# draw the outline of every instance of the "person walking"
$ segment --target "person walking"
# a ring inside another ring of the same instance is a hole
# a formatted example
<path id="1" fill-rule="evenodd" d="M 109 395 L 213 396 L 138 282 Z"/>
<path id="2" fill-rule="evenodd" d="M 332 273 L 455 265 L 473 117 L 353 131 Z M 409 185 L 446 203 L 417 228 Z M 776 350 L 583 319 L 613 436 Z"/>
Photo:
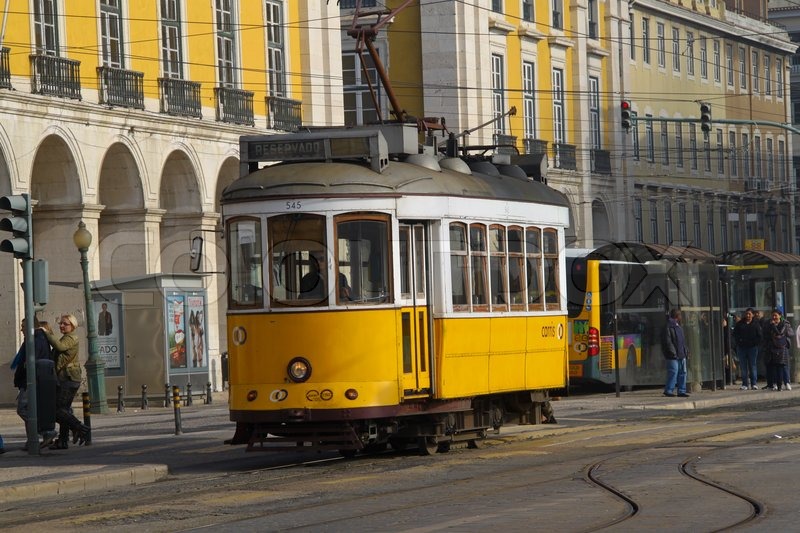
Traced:
<path id="1" fill-rule="evenodd" d="M 789 338 L 795 334 L 788 322 L 783 319 L 781 310 L 775 309 L 772 313 L 772 317 L 770 322 L 767 326 L 765 332 L 768 339 L 768 357 L 771 364 L 770 368 L 772 375 L 773 390 L 781 391 L 783 387 L 787 390 L 791 390 L 791 386 L 788 382 L 786 369 L 789 362 L 789 351 L 790 343 Z"/>
<path id="2" fill-rule="evenodd" d="M 689 354 L 684 333 L 681 324 L 681 313 L 679 309 L 674 308 L 669 311 L 669 316 L 664 333 L 664 356 L 666 360 L 667 378 L 663 395 L 670 397 L 675 397 L 674 391 L 677 386 L 677 397 L 687 397 L 691 396 L 686 392 L 687 360 Z"/>
<path id="3" fill-rule="evenodd" d="M 757 365 L 759 349 L 762 343 L 762 330 L 761 326 L 755 319 L 754 309 L 749 308 L 745 311 L 743 319 L 736 323 L 733 334 L 735 340 L 737 353 L 741 369 L 742 379 L 742 383 L 741 390 L 758 390 L 757 381 Z"/>
<path id="4" fill-rule="evenodd" d="M 83 444 L 89 437 L 89 427 L 83 424 L 73 415 L 71 405 L 80 386 L 82 377 L 80 363 L 78 357 L 78 339 L 74 333 L 77 326 L 77 320 L 72 314 L 63 314 L 59 320 L 59 327 L 62 335 L 60 339 L 51 333 L 45 332 L 48 342 L 53 348 L 55 353 L 56 373 L 58 381 L 58 388 L 56 402 L 56 419 L 59 423 L 60 428 L 58 441 L 53 445 L 57 449 L 64 449 L 68 447 L 69 430 L 73 430 L 73 442 Z"/>

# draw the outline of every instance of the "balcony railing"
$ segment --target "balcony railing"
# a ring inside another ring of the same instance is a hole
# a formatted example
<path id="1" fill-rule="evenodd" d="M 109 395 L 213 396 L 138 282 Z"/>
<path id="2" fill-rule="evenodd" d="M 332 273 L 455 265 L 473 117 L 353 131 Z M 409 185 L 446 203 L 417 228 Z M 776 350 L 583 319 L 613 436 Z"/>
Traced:
<path id="1" fill-rule="evenodd" d="M 557 168 L 567 170 L 577 170 L 576 155 L 576 146 L 560 143 L 554 143 L 553 145 L 554 159 L 553 157 L 554 164 L 554 168 Z"/>
<path id="2" fill-rule="evenodd" d="M 216 120 L 223 122 L 237 124 L 254 126 L 253 98 L 254 92 L 224 87 L 215 87 L 216 113 Z"/>
<path id="3" fill-rule="evenodd" d="M 81 100 L 80 73 L 80 61 L 54 56 L 34 54 L 30 56 L 32 76 L 32 93 Z"/>
<path id="4" fill-rule="evenodd" d="M 548 142 L 545 140 L 536 139 L 532 139 L 528 138 L 523 140 L 524 145 L 525 153 L 530 154 L 547 154 L 547 146 Z"/>
<path id="5" fill-rule="evenodd" d="M 0 48 L 0 88 L 12 89 L 11 80 L 10 66 L 9 59 L 10 49 L 6 47 Z"/>
<path id="6" fill-rule="evenodd" d="M 356 0 L 340 0 L 340 9 L 354 9 L 356 6 Z M 376 0 L 362 0 L 361 6 L 362 8 L 369 7 L 376 7 Z"/>
<path id="7" fill-rule="evenodd" d="M 302 117 L 301 110 L 302 102 L 282 97 L 266 96 L 267 118 L 267 128 L 284 131 L 294 132 L 298 131 L 302 124 Z"/>
<path id="8" fill-rule="evenodd" d="M 494 134 L 493 138 L 497 153 L 502 154 L 508 154 L 512 155 L 517 154 L 516 143 L 517 137 L 512 135 L 502 134 Z"/>
<path id="9" fill-rule="evenodd" d="M 610 152 L 607 150 L 593 149 L 591 152 L 591 171 L 599 174 L 611 174 L 611 165 Z"/>
<path id="10" fill-rule="evenodd" d="M 160 112 L 174 116 L 202 118 L 202 109 L 200 97 L 200 92 L 201 84 L 196 82 L 174 78 L 158 78 L 160 103 Z"/>
<path id="11" fill-rule="evenodd" d="M 99 87 L 99 103 L 105 105 L 140 109 L 144 109 L 143 73 L 134 71 L 105 66 L 97 67 Z"/>

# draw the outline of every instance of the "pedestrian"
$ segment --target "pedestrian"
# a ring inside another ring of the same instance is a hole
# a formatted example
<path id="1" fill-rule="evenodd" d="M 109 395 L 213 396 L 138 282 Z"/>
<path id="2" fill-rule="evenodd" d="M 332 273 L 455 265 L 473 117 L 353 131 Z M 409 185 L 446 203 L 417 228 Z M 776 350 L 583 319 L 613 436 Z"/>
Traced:
<path id="1" fill-rule="evenodd" d="M 78 356 L 78 339 L 74 332 L 77 327 L 77 320 L 72 314 L 64 314 L 60 318 L 58 323 L 62 336 L 59 340 L 54 334 L 45 332 L 49 344 L 53 347 L 55 358 L 56 374 L 58 382 L 56 404 L 56 419 L 59 423 L 59 440 L 53 445 L 57 449 L 64 449 L 68 447 L 69 430 L 73 431 L 73 443 L 83 444 L 89 438 L 89 427 L 83 424 L 73 415 L 71 405 L 78 390 L 82 379 L 81 368 Z"/>
<path id="2" fill-rule="evenodd" d="M 754 314 L 754 321 L 760 325 L 762 329 L 762 343 L 759 349 L 759 359 L 764 362 L 765 371 L 767 383 L 761 390 L 771 390 L 773 387 L 773 372 L 770 367 L 771 364 L 769 354 L 769 339 L 766 334 L 766 330 L 770 322 L 770 318 L 764 316 L 760 310 L 756 310 Z"/>
<path id="3" fill-rule="evenodd" d="M 787 390 L 792 390 L 789 383 L 787 369 L 789 362 L 790 337 L 794 336 L 794 332 L 788 322 L 783 319 L 782 310 L 778 308 L 773 311 L 771 317 L 771 321 L 765 330 L 765 336 L 769 339 L 768 344 L 768 356 L 771 363 L 773 390 L 781 391 L 783 387 Z"/>
<path id="4" fill-rule="evenodd" d="M 741 390 L 758 390 L 757 381 L 757 363 L 759 350 L 763 341 L 761 325 L 754 318 L 755 316 L 753 308 L 749 308 L 745 311 L 743 319 L 736 323 L 733 334 L 735 340 L 737 353 L 741 368 L 742 378 L 742 383 Z"/>
<path id="5" fill-rule="evenodd" d="M 675 397 L 674 391 L 677 386 L 677 397 L 690 397 L 686 390 L 687 366 L 687 359 L 689 355 L 684 332 L 681 326 L 681 313 L 679 309 L 674 308 L 669 312 L 669 316 L 663 337 L 663 347 L 667 370 L 667 379 L 663 395 L 670 397 Z"/>

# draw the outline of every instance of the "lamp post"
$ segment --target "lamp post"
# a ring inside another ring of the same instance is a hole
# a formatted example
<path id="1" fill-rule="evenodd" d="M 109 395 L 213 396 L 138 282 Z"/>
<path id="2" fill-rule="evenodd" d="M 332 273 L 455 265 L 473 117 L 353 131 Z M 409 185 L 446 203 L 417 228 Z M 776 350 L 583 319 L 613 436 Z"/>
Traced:
<path id="1" fill-rule="evenodd" d="M 80 254 L 80 263 L 82 268 L 85 304 L 85 311 L 88 346 L 88 359 L 85 365 L 92 413 L 107 414 L 108 410 L 105 388 L 105 364 L 99 356 L 96 329 L 94 317 L 91 307 L 91 298 L 89 281 L 87 252 L 92 242 L 92 235 L 86 228 L 84 222 L 80 221 L 77 229 L 73 236 L 73 241 Z"/>
<path id="2" fill-rule="evenodd" d="M 774 207 L 771 203 L 765 215 L 769 227 L 770 233 L 770 245 L 773 250 L 777 252 L 776 239 L 776 235 L 775 231 L 777 218 L 778 216 Z"/>

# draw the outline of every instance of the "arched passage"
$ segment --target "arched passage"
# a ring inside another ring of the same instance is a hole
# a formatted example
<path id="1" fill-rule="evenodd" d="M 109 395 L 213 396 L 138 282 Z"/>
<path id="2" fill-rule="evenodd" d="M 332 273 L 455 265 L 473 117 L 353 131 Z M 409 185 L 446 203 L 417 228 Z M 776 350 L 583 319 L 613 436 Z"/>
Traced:
<path id="1" fill-rule="evenodd" d="M 191 232 L 202 225 L 202 207 L 198 176 L 195 167 L 187 154 L 180 150 L 175 150 L 167 157 L 162 170 L 159 194 L 159 206 L 163 211 L 160 235 L 161 248 L 160 253 L 160 270 L 166 273 L 189 273 L 189 251 Z"/>
<path id="2" fill-rule="evenodd" d="M 600 200 L 594 200 L 592 204 L 592 222 L 594 246 L 599 246 L 604 243 L 611 241 L 611 228 L 609 219 L 609 215 L 604 203 Z"/>

